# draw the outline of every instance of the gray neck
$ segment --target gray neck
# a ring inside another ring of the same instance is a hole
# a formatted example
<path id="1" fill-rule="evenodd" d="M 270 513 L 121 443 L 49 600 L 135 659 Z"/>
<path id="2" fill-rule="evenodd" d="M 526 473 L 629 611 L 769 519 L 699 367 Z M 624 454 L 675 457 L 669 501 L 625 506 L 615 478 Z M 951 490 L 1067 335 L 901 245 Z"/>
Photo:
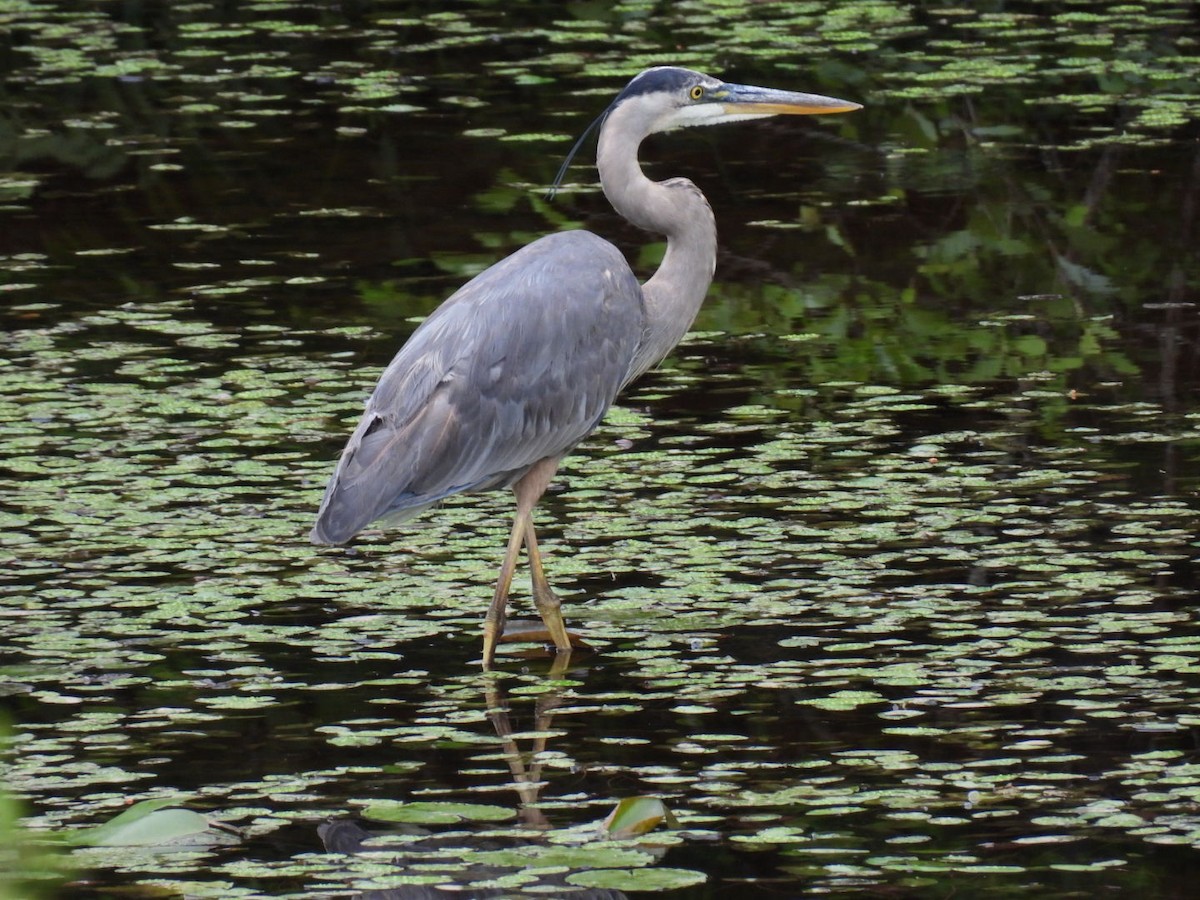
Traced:
<path id="1" fill-rule="evenodd" d="M 602 188 L 616 211 L 638 227 L 667 236 L 667 249 L 660 267 L 642 287 L 647 317 L 646 329 L 627 380 L 632 380 L 662 360 L 682 338 L 692 324 L 711 283 L 716 259 L 716 227 L 711 208 L 699 189 L 688 180 L 679 178 L 656 183 L 643 174 L 637 160 L 638 141 L 626 137 L 633 123 L 621 121 L 622 106 L 612 111 L 599 137 L 597 162 Z"/>

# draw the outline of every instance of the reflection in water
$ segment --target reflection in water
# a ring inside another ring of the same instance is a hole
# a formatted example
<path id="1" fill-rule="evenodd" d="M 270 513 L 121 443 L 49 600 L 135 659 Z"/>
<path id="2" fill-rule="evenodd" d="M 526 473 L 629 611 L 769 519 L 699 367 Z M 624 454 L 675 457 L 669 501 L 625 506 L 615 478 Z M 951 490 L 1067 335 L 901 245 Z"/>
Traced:
<path id="1" fill-rule="evenodd" d="M 329 819 L 317 828 L 325 849 L 342 854 L 369 854 L 375 866 L 387 867 L 374 877 L 386 882 L 390 875 L 409 876 L 429 884 L 408 884 L 383 891 L 364 892 L 363 897 L 407 899 L 444 896 L 446 890 L 468 890 L 477 897 L 544 896 L 555 888 L 581 900 L 625 897 L 621 891 L 583 888 L 568 881 L 578 870 L 584 872 L 618 864 L 644 866 L 662 857 L 665 849 L 653 840 L 613 842 L 600 821 L 551 834 L 552 824 L 538 804 L 544 786 L 542 763 L 552 738 L 565 733 L 552 731 L 553 711 L 563 703 L 564 681 L 569 675 L 570 652 L 557 654 L 547 677 L 549 687 L 537 693 L 530 728 L 514 732 L 500 677 L 487 677 L 485 692 L 487 718 L 500 740 L 498 755 L 507 763 L 512 779 L 510 786 L 516 792 L 521 830 L 503 838 L 472 835 L 459 823 L 443 835 L 418 825 L 400 825 L 383 832 L 370 833 L 352 819 Z M 653 827 L 657 819 L 629 830 L 641 834 Z M 704 881 L 704 875 L 694 872 L 682 883 Z M 567 858 L 574 861 L 570 867 L 561 865 Z M 522 734 L 530 744 L 522 750 Z"/>
<path id="2" fill-rule="evenodd" d="M 347 854 L 371 853 L 378 865 L 387 867 L 380 877 L 386 880 L 393 867 L 396 875 L 411 872 L 410 866 L 416 866 L 416 875 L 420 878 L 420 868 L 428 864 L 428 852 L 406 859 L 402 850 L 398 850 L 394 841 L 372 844 L 373 836 L 351 820 L 333 820 L 318 826 L 318 833 L 326 848 L 333 852 Z M 557 884 L 572 900 L 622 900 L 626 894 L 613 890 L 579 888 L 567 885 L 551 877 L 540 880 L 535 893 L 525 893 L 521 889 L 477 887 L 470 889 L 469 896 L 473 898 L 518 897 L 543 897 Z M 454 884 L 483 883 L 502 878 L 512 871 L 504 868 L 472 865 L 469 858 L 472 852 L 495 849 L 501 845 L 484 842 L 469 842 L 470 846 L 464 849 L 462 835 L 447 840 L 455 850 L 464 853 L 464 865 Z M 446 885 L 409 884 L 385 890 L 371 890 L 352 895 L 363 900 L 444 900 L 448 895 Z M 423 852 L 438 847 L 437 841 L 422 840 L 421 845 Z M 459 892 L 450 888 L 452 897 Z M 379 861 L 382 854 L 387 862 Z"/>
<path id="3" fill-rule="evenodd" d="M 509 709 L 502 690 L 502 680 L 487 679 L 485 691 L 487 716 L 501 741 L 502 753 L 512 776 L 512 784 L 519 798 L 519 812 L 523 823 L 533 827 L 549 827 L 549 822 L 537 806 L 542 786 L 542 762 L 552 733 L 550 729 L 554 711 L 562 702 L 562 688 L 551 688 L 536 696 L 529 749 L 522 751 L 516 738 L 510 720 Z M 572 651 L 556 653 L 546 678 L 552 683 L 564 677 L 569 671 Z"/>

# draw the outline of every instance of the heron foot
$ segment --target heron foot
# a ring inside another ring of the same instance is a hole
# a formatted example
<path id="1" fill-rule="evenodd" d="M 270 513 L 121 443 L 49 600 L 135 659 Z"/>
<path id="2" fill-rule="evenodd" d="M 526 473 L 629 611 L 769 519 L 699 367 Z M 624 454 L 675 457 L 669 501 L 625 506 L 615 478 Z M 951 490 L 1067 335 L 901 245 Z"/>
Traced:
<path id="1" fill-rule="evenodd" d="M 573 645 L 561 613 L 561 599 L 546 585 L 540 585 L 534 584 L 534 604 L 545 625 L 546 629 L 558 652 L 569 651 Z"/>
<path id="2" fill-rule="evenodd" d="M 491 668 L 494 661 L 496 646 L 504 636 L 507 624 L 507 590 L 502 592 L 498 586 L 497 590 L 490 604 L 484 619 L 483 638 L 483 667 L 486 671 Z"/>
<path id="3" fill-rule="evenodd" d="M 537 642 L 545 644 L 553 644 L 554 639 L 545 622 L 537 619 L 514 618 L 508 620 L 503 635 L 498 638 L 498 643 L 502 644 L 511 643 L 530 643 Z M 573 649 L 591 650 L 591 647 L 578 632 L 571 630 L 568 625 L 567 635 Z"/>
<path id="4" fill-rule="evenodd" d="M 494 660 L 496 646 L 505 633 L 506 619 L 502 608 L 498 616 L 493 615 L 494 609 L 490 609 L 484 620 L 483 649 L 483 668 L 486 670 L 491 668 Z"/>

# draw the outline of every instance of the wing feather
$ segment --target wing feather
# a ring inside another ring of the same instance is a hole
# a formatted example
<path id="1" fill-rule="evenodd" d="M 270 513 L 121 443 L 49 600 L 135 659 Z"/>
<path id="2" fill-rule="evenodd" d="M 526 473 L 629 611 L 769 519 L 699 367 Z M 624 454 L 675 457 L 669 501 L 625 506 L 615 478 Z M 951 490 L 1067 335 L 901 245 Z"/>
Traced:
<path id="1" fill-rule="evenodd" d="M 328 484 L 311 538 L 318 543 L 343 543 L 372 520 L 406 518 L 454 493 L 508 486 L 538 460 L 564 455 L 597 426 L 626 379 L 642 338 L 645 318 L 640 286 L 618 249 L 587 231 L 571 231 L 545 237 L 509 256 L 467 283 L 428 317 L 383 372 Z"/>

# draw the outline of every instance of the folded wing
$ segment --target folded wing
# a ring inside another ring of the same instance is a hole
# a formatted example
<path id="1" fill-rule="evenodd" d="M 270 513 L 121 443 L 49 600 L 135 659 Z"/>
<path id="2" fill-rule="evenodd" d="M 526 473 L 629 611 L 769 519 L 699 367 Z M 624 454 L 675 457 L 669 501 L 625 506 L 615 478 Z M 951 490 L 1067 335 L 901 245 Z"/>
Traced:
<path id="1" fill-rule="evenodd" d="M 528 245 L 474 278 L 437 308 L 415 332 L 384 371 L 326 489 L 311 538 L 316 543 L 344 543 L 371 521 L 406 519 L 451 494 L 510 485 L 540 459 L 562 456 L 596 427 L 627 378 L 643 334 L 645 317 L 640 286 L 618 249 L 590 232 L 573 231 L 548 236 Z"/>

